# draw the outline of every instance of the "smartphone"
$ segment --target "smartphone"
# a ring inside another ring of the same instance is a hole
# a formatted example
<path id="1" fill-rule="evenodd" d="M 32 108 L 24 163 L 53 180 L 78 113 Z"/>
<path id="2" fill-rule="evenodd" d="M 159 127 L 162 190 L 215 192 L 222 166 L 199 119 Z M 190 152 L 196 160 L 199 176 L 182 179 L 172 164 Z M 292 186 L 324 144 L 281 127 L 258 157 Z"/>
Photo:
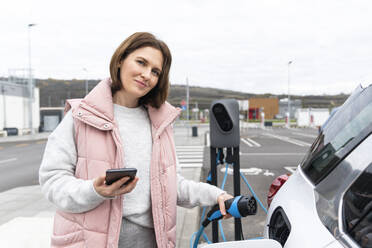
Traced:
<path id="1" fill-rule="evenodd" d="M 120 179 L 124 177 L 125 177 L 129 176 L 130 178 L 127 182 L 122 185 L 125 185 L 129 183 L 135 178 L 137 171 L 137 169 L 135 168 L 121 168 L 119 169 L 110 169 L 106 171 L 106 180 L 105 180 L 107 185 L 110 185 Z"/>

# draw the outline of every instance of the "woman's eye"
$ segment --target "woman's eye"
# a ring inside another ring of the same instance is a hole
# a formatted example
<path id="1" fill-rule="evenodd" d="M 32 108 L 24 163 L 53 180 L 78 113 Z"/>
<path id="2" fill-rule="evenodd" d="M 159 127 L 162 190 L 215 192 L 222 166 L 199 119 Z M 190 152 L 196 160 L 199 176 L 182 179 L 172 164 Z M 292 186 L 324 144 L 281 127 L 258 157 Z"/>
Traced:
<path id="1" fill-rule="evenodd" d="M 160 76 L 160 72 L 156 70 L 153 70 L 152 72 L 155 76 L 159 77 Z"/>
<path id="2" fill-rule="evenodd" d="M 144 65 L 145 64 L 144 61 L 138 60 L 137 59 L 137 63 L 141 65 Z"/>

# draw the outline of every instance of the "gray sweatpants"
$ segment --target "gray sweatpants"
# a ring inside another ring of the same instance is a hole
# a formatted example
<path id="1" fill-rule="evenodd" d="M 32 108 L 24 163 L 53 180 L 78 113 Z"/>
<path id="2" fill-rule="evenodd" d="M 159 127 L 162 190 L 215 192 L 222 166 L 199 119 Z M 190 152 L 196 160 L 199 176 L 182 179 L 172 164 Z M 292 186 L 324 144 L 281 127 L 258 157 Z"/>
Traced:
<path id="1" fill-rule="evenodd" d="M 132 222 L 131 222 L 125 218 L 123 218 L 120 232 L 119 243 L 119 248 L 155 248 L 157 247 L 156 242 L 155 233 L 153 228 L 147 228 L 136 224 Z"/>

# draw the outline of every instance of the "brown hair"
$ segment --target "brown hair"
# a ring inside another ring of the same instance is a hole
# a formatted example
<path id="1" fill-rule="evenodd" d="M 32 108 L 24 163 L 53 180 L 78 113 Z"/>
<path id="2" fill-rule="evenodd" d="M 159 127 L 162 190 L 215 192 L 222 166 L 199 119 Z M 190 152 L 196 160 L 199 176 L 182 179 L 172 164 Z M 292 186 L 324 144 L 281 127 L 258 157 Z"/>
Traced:
<path id="1" fill-rule="evenodd" d="M 136 32 L 123 41 L 116 50 L 111 59 L 110 66 L 110 74 L 112 82 L 111 89 L 113 95 L 118 91 L 122 89 L 122 83 L 120 79 L 120 68 L 118 65 L 131 53 L 140 48 L 145 47 L 151 47 L 159 50 L 162 54 L 163 58 L 163 62 L 160 76 L 159 76 L 157 85 L 149 92 L 144 96 L 139 99 L 139 105 L 149 104 L 153 107 L 158 108 L 165 102 L 168 96 L 169 86 L 169 73 L 172 59 L 170 51 L 167 45 L 163 41 L 159 40 L 153 35 L 151 33 L 143 32 Z"/>

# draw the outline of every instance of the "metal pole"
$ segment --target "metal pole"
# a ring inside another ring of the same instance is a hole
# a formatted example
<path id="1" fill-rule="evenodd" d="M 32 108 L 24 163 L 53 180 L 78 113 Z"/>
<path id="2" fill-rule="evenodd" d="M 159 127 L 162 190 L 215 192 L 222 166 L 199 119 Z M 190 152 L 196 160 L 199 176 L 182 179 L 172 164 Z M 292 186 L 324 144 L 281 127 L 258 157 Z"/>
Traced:
<path id="1" fill-rule="evenodd" d="M 234 177 L 233 175 L 234 181 L 234 196 L 238 196 L 241 194 L 240 189 L 240 163 L 239 150 L 239 146 L 237 147 L 233 147 L 233 158 L 234 164 L 233 171 Z M 235 230 L 235 240 L 240 240 L 242 239 L 241 234 L 242 228 L 241 223 L 241 219 L 239 218 L 234 218 Z"/>
<path id="2" fill-rule="evenodd" d="M 211 161 L 210 159 L 211 165 L 210 163 L 211 175 L 211 184 L 217 186 L 217 169 L 216 158 L 217 160 L 216 148 L 211 146 L 210 147 L 210 155 Z M 218 223 L 217 221 L 213 221 L 212 224 L 212 242 L 214 243 L 218 243 L 219 239 L 218 230 Z"/>
<path id="3" fill-rule="evenodd" d="M 85 85 L 85 95 L 89 94 L 88 93 L 88 81 L 86 78 Z"/>
<path id="4" fill-rule="evenodd" d="M 186 112 L 187 116 L 187 123 L 189 120 L 189 84 L 187 76 L 186 79 L 186 108 L 187 114 Z"/>
<path id="5" fill-rule="evenodd" d="M 195 121 L 199 120 L 198 119 L 198 113 L 200 113 L 195 111 Z M 195 108 L 198 109 L 198 104 L 196 101 L 195 106 Z"/>
<path id="6" fill-rule="evenodd" d="M 292 63 L 292 61 L 289 61 L 288 64 L 288 129 L 290 126 L 290 119 L 291 115 L 289 114 L 291 114 L 290 107 L 290 66 Z"/>
<path id="7" fill-rule="evenodd" d="M 86 77 L 85 84 L 85 97 L 88 93 L 88 80 Z M 86 72 L 87 72 L 87 69 L 85 68 L 82 69 Z M 87 77 L 87 74 L 86 75 Z"/>
<path id="8" fill-rule="evenodd" d="M 29 96 L 29 127 L 32 135 L 33 133 L 34 135 L 33 124 L 33 110 L 32 106 L 33 100 L 33 81 L 32 76 L 31 57 L 31 27 L 37 25 L 35 24 L 28 24 L 28 50 L 29 68 L 29 78 L 28 82 Z"/>
<path id="9" fill-rule="evenodd" d="M 3 102 L 3 109 L 4 115 L 3 124 L 3 128 L 6 128 L 7 126 L 6 120 L 7 116 L 6 106 L 6 102 L 5 89 L 4 90 L 5 85 L 3 83 L 1 87 L 2 88 Z"/>

